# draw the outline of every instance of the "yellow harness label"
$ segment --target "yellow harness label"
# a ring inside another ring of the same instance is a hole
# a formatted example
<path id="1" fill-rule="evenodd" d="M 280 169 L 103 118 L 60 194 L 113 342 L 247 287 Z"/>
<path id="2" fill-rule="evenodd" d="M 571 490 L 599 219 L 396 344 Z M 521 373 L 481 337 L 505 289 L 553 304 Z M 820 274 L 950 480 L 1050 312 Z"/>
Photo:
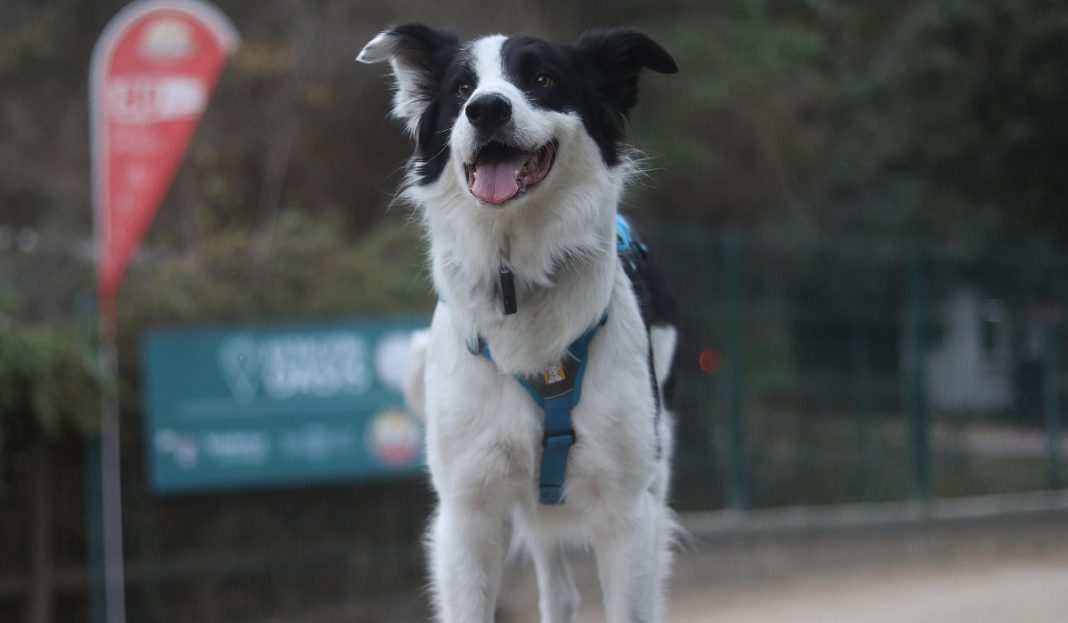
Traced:
<path id="1" fill-rule="evenodd" d="M 543 375 L 545 385 L 551 385 L 566 380 L 566 375 L 562 365 L 557 364 L 544 371 Z"/>

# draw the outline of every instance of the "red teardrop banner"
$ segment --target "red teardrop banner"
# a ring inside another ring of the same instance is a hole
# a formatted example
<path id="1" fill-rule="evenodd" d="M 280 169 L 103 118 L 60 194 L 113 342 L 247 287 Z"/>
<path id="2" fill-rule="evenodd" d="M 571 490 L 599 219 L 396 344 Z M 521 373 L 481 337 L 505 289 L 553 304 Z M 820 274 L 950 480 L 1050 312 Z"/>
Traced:
<path id="1" fill-rule="evenodd" d="M 108 25 L 95 47 L 91 64 L 90 93 L 93 174 L 99 304 L 106 314 L 112 309 L 122 276 L 167 190 L 210 97 L 223 65 L 239 41 L 231 22 L 213 6 L 197 0 L 148 0 L 127 5 Z"/>

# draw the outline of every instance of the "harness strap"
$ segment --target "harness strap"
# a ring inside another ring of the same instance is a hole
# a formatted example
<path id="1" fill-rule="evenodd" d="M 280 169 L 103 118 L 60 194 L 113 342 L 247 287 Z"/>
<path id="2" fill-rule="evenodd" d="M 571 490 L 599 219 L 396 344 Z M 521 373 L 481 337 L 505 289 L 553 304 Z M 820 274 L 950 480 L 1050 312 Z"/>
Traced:
<path id="1" fill-rule="evenodd" d="M 554 505 L 563 503 L 563 490 L 570 448 L 577 442 L 572 420 L 572 411 L 581 398 L 582 383 L 588 359 L 589 345 L 597 331 L 607 321 L 607 310 L 598 322 L 572 343 L 568 348 L 564 360 L 532 378 L 519 375 L 513 377 L 531 396 L 544 413 L 543 446 L 539 477 L 539 500 L 541 504 Z M 467 341 L 468 350 L 493 362 L 492 354 L 486 342 L 480 336 Z"/>
<path id="2" fill-rule="evenodd" d="M 543 447 L 539 478 L 539 503 L 546 505 L 563 504 L 563 489 L 570 449 L 577 439 L 572 427 L 571 406 L 565 397 L 547 400 L 541 403 L 545 416 L 545 427 L 542 443 Z"/>

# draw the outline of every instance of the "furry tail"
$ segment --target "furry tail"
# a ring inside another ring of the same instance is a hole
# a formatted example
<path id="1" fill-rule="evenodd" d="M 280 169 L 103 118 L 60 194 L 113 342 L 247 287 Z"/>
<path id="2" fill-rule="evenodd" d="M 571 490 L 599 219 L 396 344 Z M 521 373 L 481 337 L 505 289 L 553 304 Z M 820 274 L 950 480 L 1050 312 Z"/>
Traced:
<path id="1" fill-rule="evenodd" d="M 678 338 L 677 328 L 669 324 L 655 324 L 650 327 L 649 339 L 651 343 L 654 374 L 660 385 L 659 389 L 663 397 L 670 377 L 675 356 Z"/>
<path id="2" fill-rule="evenodd" d="M 658 422 L 658 434 L 660 442 L 661 456 L 653 491 L 659 501 L 665 504 L 670 495 L 670 472 L 673 461 L 674 441 L 674 414 L 669 410 L 670 398 L 670 384 L 673 362 L 675 358 L 678 338 L 677 329 L 670 324 L 652 325 L 649 336 L 652 352 L 652 364 L 655 376 L 659 385 L 660 405 L 661 412 Z M 667 532 L 673 532 L 675 528 L 669 528 Z"/>
<path id="3" fill-rule="evenodd" d="M 403 389 L 405 400 L 410 411 L 421 419 L 425 420 L 426 416 L 425 375 L 427 346 L 429 339 L 429 329 L 412 332 L 409 344 L 409 354 L 407 371 Z"/>

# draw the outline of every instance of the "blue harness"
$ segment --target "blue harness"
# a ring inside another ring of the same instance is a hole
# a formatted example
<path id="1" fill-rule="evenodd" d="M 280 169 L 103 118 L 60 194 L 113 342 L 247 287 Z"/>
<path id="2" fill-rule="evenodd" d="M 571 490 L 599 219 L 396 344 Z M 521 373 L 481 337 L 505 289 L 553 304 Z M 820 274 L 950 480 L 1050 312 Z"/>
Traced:
<path id="1" fill-rule="evenodd" d="M 589 345 L 597 331 L 607 320 L 607 309 L 599 321 L 569 345 L 563 361 L 532 377 L 517 375 L 513 376 L 544 412 L 543 447 L 539 479 L 539 503 L 546 505 L 564 504 L 563 489 L 570 449 L 577 442 L 572 421 L 572 411 L 580 401 L 583 379 L 588 358 Z M 616 215 L 617 253 L 625 259 L 632 249 L 633 241 L 629 224 L 623 217 Z M 467 347 L 472 354 L 480 355 L 493 362 L 492 354 L 486 342 L 479 336 L 468 340 Z"/>
<path id="2" fill-rule="evenodd" d="M 543 447 L 539 480 L 539 500 L 541 504 L 554 505 L 563 503 L 563 489 L 570 448 L 575 444 L 576 438 L 572 422 L 572 411 L 580 401 L 582 384 L 588 358 L 589 345 L 597 331 L 608 320 L 606 311 L 600 321 L 571 343 L 563 360 L 559 363 L 532 377 L 514 375 L 515 380 L 525 389 L 544 412 Z M 483 339 L 468 341 L 468 349 L 474 354 L 479 354 L 493 363 L 492 353 Z"/>

